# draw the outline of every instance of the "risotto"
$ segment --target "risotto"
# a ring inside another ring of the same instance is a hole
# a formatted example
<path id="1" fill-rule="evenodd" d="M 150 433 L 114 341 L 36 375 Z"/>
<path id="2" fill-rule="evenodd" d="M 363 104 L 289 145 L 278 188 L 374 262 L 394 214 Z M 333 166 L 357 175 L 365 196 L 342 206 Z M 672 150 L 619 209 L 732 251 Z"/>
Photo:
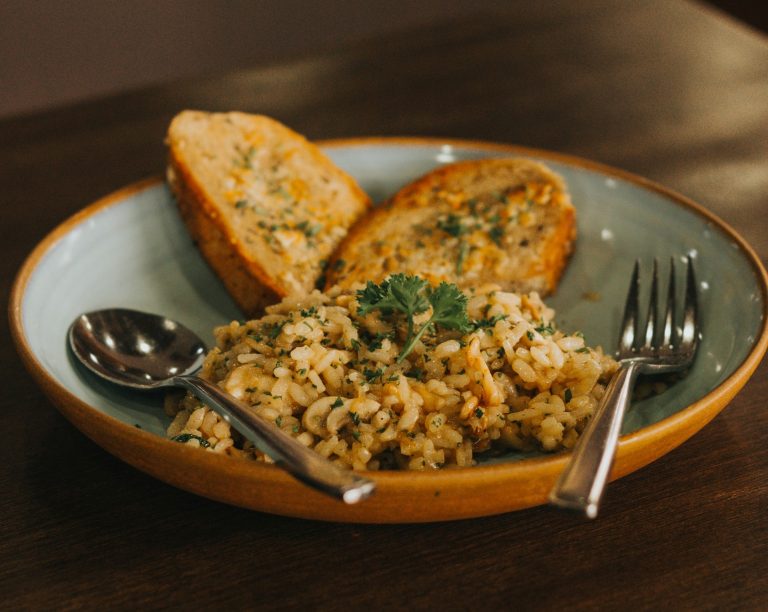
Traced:
<path id="1" fill-rule="evenodd" d="M 593 412 L 617 363 L 597 348 L 589 348 L 579 333 L 567 334 L 556 328 L 553 311 L 534 293 L 520 296 L 488 285 L 467 294 L 466 312 L 471 321 L 470 332 L 428 328 L 405 357 L 398 359 L 408 331 L 408 322 L 379 310 L 360 314 L 359 294 L 334 291 L 287 299 L 267 309 L 264 317 L 244 323 L 236 321 L 215 330 L 217 346 L 208 354 L 201 373 L 303 444 L 336 463 L 358 470 L 397 469 L 424 469 L 473 465 L 479 452 L 503 452 L 510 449 L 555 451 L 572 448 Z M 173 420 L 166 433 L 173 439 L 208 450 L 263 461 L 271 460 L 192 395 L 170 396 L 165 404 Z M 429 311 L 416 315 L 416 325 L 429 320 Z"/>

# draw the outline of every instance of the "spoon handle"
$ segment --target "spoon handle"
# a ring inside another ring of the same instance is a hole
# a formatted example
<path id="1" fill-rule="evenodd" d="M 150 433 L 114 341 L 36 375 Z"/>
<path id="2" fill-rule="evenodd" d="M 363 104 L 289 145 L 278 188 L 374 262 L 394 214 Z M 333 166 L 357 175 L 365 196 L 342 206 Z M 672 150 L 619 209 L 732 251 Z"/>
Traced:
<path id="1" fill-rule="evenodd" d="M 194 393 L 197 397 L 219 413 L 229 423 L 271 457 L 275 462 L 301 481 L 322 492 L 342 500 L 348 504 L 353 504 L 371 495 L 375 489 L 374 482 L 351 471 L 337 466 L 314 451 L 306 447 L 271 423 L 252 412 L 248 406 L 225 392 L 216 385 L 196 376 L 176 376 L 172 382 Z"/>

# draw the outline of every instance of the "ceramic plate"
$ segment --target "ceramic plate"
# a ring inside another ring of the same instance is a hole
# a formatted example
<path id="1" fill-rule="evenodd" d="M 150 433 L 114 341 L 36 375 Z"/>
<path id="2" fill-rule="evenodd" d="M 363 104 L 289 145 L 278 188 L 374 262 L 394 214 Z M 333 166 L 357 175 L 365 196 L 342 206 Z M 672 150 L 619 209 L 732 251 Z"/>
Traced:
<path id="1" fill-rule="evenodd" d="M 164 183 L 155 179 L 129 186 L 93 204 L 55 229 L 30 255 L 16 280 L 10 306 L 12 331 L 24 363 L 53 402 L 71 422 L 108 451 L 140 469 L 181 488 L 224 502 L 267 512 L 318 519 L 363 522 L 407 522 L 457 519 L 499 513 L 542 504 L 568 456 L 511 454 L 467 468 L 428 473 L 374 473 L 379 488 L 374 498 L 350 507 L 307 489 L 277 468 L 206 453 L 163 439 L 167 420 L 161 408 L 162 398 L 123 392 L 84 373 L 74 365 L 66 349 L 65 335 L 70 322 L 83 311 L 119 306 L 161 313 L 183 322 L 211 343 L 213 327 L 242 316 L 194 248 Z M 766 273 L 755 254 L 732 229 L 693 202 L 640 178 L 587 161 L 546 152 L 485 143 L 420 139 L 362 139 L 322 143 L 333 160 L 355 177 L 376 202 L 437 165 L 463 159 L 517 155 L 543 160 L 566 179 L 578 212 L 579 243 L 556 295 L 552 299 L 561 329 L 584 332 L 589 343 L 615 347 L 622 303 L 633 262 L 689 256 L 696 261 L 700 287 L 703 340 L 697 361 L 687 377 L 666 392 L 635 404 L 626 419 L 612 477 L 620 477 L 645 465 L 683 442 L 713 418 L 745 383 L 766 351 Z"/>

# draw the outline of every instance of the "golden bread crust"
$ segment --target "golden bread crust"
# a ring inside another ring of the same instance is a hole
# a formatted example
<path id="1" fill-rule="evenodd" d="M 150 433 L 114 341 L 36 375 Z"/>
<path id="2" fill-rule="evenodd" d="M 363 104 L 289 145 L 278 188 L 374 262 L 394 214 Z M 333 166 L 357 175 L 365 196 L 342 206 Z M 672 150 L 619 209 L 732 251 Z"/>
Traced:
<path id="1" fill-rule="evenodd" d="M 576 234 L 575 211 L 562 179 L 541 163 L 523 159 L 487 159 L 460 162 L 438 168 L 403 188 L 385 203 L 357 223 L 337 250 L 327 276 L 327 288 L 337 284 L 344 288 L 369 280 L 379 282 L 394 272 L 417 274 L 436 284 L 442 281 L 451 282 L 464 289 L 475 288 L 485 283 L 496 283 L 506 290 L 547 293 L 554 291 L 572 250 Z"/>
<path id="2" fill-rule="evenodd" d="M 316 145 L 278 122 L 265 116 L 240 113 L 206 113 L 198 111 L 184 111 L 175 117 L 168 130 L 170 186 L 176 196 L 182 217 L 201 252 L 243 311 L 250 316 L 259 314 L 264 307 L 289 294 L 310 292 L 321 275 L 326 262 L 349 228 L 370 206 L 369 198 L 351 177 L 333 164 Z"/>

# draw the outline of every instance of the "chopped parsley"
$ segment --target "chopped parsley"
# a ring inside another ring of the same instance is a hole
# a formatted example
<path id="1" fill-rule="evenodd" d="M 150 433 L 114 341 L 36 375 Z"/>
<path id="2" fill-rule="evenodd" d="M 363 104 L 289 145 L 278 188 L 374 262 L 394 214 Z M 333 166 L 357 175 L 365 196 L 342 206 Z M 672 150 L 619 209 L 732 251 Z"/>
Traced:
<path id="1" fill-rule="evenodd" d="M 381 378 L 384 372 L 384 368 L 378 368 L 374 370 L 366 368 L 364 368 L 363 373 L 368 383 L 374 382 L 377 378 Z"/>
<path id="2" fill-rule="evenodd" d="M 459 216 L 451 213 L 444 219 L 438 219 L 437 223 L 437 227 L 452 236 L 459 237 L 463 235 L 469 231 L 469 228 L 462 223 L 462 218 Z"/>
<path id="3" fill-rule="evenodd" d="M 488 232 L 488 234 L 491 239 L 497 246 L 501 246 L 501 240 L 504 235 L 504 229 L 499 225 L 494 225 Z"/>
<path id="4" fill-rule="evenodd" d="M 209 442 L 205 439 L 198 435 L 186 433 L 180 434 L 171 438 L 171 440 L 181 443 L 186 443 L 193 439 L 198 440 L 201 447 L 206 448 L 211 446 Z"/>
<path id="5" fill-rule="evenodd" d="M 472 321 L 471 324 L 475 330 L 483 328 L 493 328 L 498 321 L 506 319 L 508 315 L 504 314 L 498 314 L 491 317 Z"/>
<path id="6" fill-rule="evenodd" d="M 406 378 L 407 377 L 412 378 L 420 380 L 422 379 L 424 375 L 424 371 L 422 369 L 418 368 L 414 368 L 405 373 Z"/>
<path id="7" fill-rule="evenodd" d="M 367 347 L 369 351 L 375 351 L 381 348 L 384 340 L 386 339 L 392 341 L 394 338 L 394 333 L 384 333 L 380 332 L 373 335 L 368 334 L 363 331 L 364 337 Z"/>
<path id="8" fill-rule="evenodd" d="M 543 335 L 552 335 L 555 331 L 554 327 L 551 324 L 545 325 L 543 323 L 539 326 L 535 328 L 536 331 Z"/>
<path id="9" fill-rule="evenodd" d="M 313 306 L 309 308 L 301 310 L 300 311 L 301 316 L 306 318 L 315 316 L 317 312 L 317 306 Z"/>
<path id="10" fill-rule="evenodd" d="M 263 331 L 273 340 L 277 338 L 281 334 L 282 329 L 287 322 L 287 320 L 285 321 L 267 324 L 264 326 Z"/>
<path id="11" fill-rule="evenodd" d="M 305 234 L 306 238 L 312 238 L 322 230 L 322 225 L 310 225 L 308 221 L 304 220 L 296 225 L 295 228 Z"/>
<path id="12" fill-rule="evenodd" d="M 244 168 L 252 168 L 252 160 L 256 153 L 255 147 L 251 146 L 246 152 L 242 153 L 242 158 L 241 163 Z"/>
<path id="13" fill-rule="evenodd" d="M 341 397 L 337 397 L 337 398 L 331 406 L 332 409 L 338 408 L 342 406 L 343 406 L 344 403 L 342 398 Z"/>

